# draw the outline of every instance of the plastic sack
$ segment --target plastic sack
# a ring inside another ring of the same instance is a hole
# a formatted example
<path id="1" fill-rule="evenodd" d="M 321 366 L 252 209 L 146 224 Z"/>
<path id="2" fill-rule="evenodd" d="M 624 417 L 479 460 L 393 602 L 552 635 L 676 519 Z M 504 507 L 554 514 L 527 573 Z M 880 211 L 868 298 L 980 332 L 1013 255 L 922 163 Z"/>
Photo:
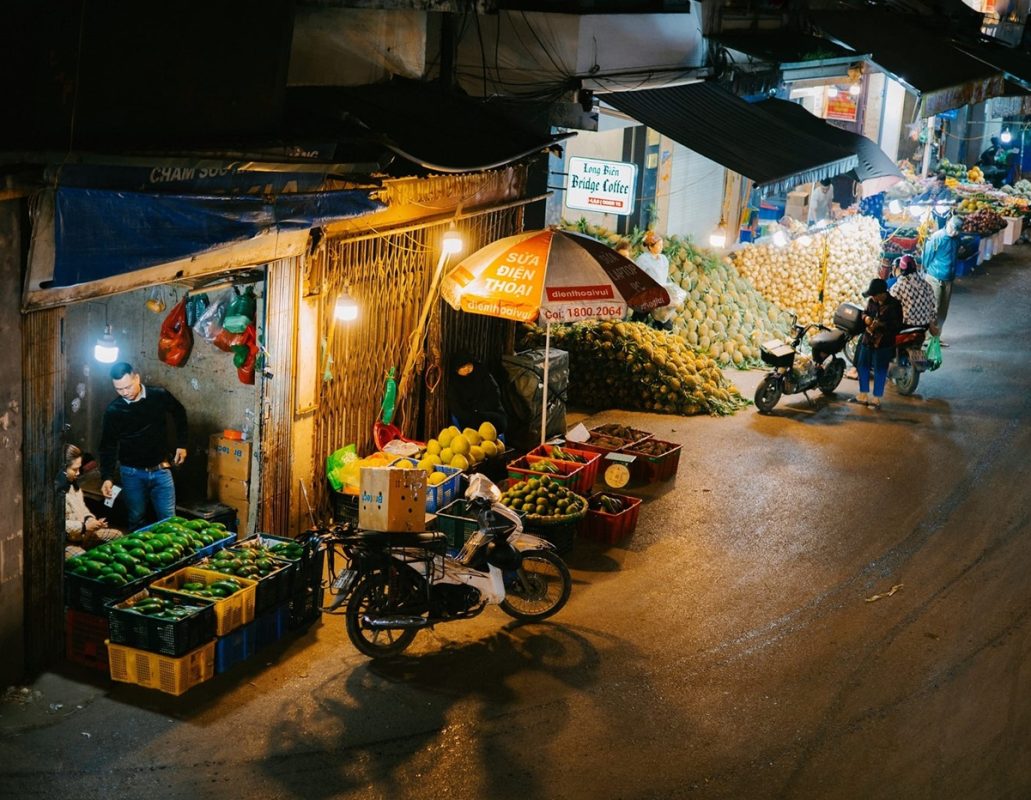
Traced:
<path id="1" fill-rule="evenodd" d="M 928 370 L 932 371 L 938 369 L 942 363 L 942 352 L 940 336 L 931 336 L 928 342 L 926 350 L 926 357 L 928 364 Z"/>
<path id="2" fill-rule="evenodd" d="M 351 444 L 332 452 L 327 458 L 326 465 L 326 476 L 335 491 L 341 491 L 347 482 L 348 467 L 359 460 L 355 445 Z"/>
<path id="3" fill-rule="evenodd" d="M 228 306 L 233 297 L 233 291 L 225 290 L 217 295 L 210 303 L 194 324 L 193 329 L 194 333 L 209 342 L 215 344 L 216 337 L 223 331 L 222 323 Z M 224 349 L 229 350 L 227 345 Z"/>
<path id="4" fill-rule="evenodd" d="M 202 316 L 210 304 L 207 294 L 201 293 L 188 295 L 186 310 L 186 316 L 187 324 L 192 328 Z"/>
<path id="5" fill-rule="evenodd" d="M 222 323 L 224 328 L 233 333 L 243 333 L 249 324 L 253 324 L 256 312 L 256 299 L 253 286 L 247 286 L 243 293 L 239 293 L 234 287 L 235 296 L 230 300 Z"/>
<path id="6" fill-rule="evenodd" d="M 242 342 L 233 346 L 234 356 L 233 360 L 237 370 L 237 377 L 241 383 L 251 385 L 255 384 L 256 368 L 256 361 L 259 350 L 254 326 L 250 325 L 241 336 Z"/>
<path id="7" fill-rule="evenodd" d="M 193 338 L 192 329 L 186 324 L 186 309 L 187 297 L 175 305 L 162 324 L 159 336 L 158 351 L 158 356 L 161 361 L 173 367 L 179 367 L 185 364 L 190 354 L 193 344 Z"/>

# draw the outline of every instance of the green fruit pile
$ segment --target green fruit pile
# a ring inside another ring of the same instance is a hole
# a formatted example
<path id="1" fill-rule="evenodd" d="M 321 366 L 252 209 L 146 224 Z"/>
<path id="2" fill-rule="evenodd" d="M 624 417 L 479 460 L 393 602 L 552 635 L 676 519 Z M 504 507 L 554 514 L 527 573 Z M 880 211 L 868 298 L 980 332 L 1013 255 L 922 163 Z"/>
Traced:
<path id="1" fill-rule="evenodd" d="M 523 514 L 528 523 L 551 524 L 579 520 L 585 515 L 587 508 L 586 499 L 552 479 L 546 476 L 517 482 L 502 494 L 500 502 L 510 508 Z"/>
<path id="2" fill-rule="evenodd" d="M 286 566 L 282 561 L 277 560 L 270 548 L 262 546 L 241 547 L 222 550 L 204 563 L 198 565 L 199 568 L 256 580 L 267 575 L 276 570 Z"/>
<path id="3" fill-rule="evenodd" d="M 292 542 L 282 542 L 272 546 L 269 551 L 274 557 L 291 561 L 296 561 L 301 559 L 304 553 L 304 547 L 298 543 Z"/>
<path id="4" fill-rule="evenodd" d="M 103 544 L 65 562 L 65 570 L 73 574 L 95 579 L 109 585 L 120 586 L 139 579 L 148 577 L 226 536 L 225 526 L 221 523 L 211 523 L 201 520 L 189 520 L 179 517 L 172 517 L 149 528 L 136 531 L 118 539 Z"/>
<path id="5" fill-rule="evenodd" d="M 176 621 L 184 619 L 202 610 L 201 606 L 191 605 L 174 598 L 167 598 L 156 596 L 147 596 L 133 602 L 118 607 L 150 618 L 168 621 Z"/>
<path id="6" fill-rule="evenodd" d="M 229 597 L 244 588 L 235 580 L 230 578 L 226 578 L 206 584 L 200 581 L 192 581 L 184 582 L 179 588 L 174 591 L 212 599 L 220 599 Z"/>

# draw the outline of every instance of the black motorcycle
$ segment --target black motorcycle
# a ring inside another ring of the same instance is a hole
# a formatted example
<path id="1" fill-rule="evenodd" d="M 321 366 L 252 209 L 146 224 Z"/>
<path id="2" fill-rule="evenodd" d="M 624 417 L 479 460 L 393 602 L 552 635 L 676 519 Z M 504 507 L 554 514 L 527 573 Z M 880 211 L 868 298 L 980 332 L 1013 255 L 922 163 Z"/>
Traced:
<path id="1" fill-rule="evenodd" d="M 833 394 L 843 378 L 846 362 L 838 356 L 845 348 L 849 341 L 862 331 L 862 309 L 852 303 L 844 303 L 835 311 L 833 328 L 818 324 L 801 325 L 793 320 L 792 326 L 793 336 L 790 342 L 772 340 L 761 344 L 761 359 L 773 368 L 757 387 L 754 397 L 755 404 L 759 413 L 769 413 L 784 394 L 805 394 L 808 401 L 809 390 L 818 389 L 825 394 Z M 811 355 L 804 354 L 803 349 L 808 349 Z M 808 332 L 816 330 L 810 337 Z"/>

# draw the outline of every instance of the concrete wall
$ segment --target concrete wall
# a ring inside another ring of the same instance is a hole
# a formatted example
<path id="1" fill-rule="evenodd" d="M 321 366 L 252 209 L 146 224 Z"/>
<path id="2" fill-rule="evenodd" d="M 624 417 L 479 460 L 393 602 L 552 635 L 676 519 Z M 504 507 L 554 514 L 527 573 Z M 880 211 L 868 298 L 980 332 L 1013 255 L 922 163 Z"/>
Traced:
<path id="1" fill-rule="evenodd" d="M 667 181 L 665 171 L 661 169 L 658 200 L 660 208 L 660 220 L 665 233 L 690 237 L 700 245 L 707 246 L 710 233 L 717 227 L 721 217 L 726 170 L 723 166 L 669 139 L 663 138 L 662 161 L 671 163 Z"/>
<path id="2" fill-rule="evenodd" d="M 21 283 L 20 201 L 0 202 L 0 340 L 5 344 L 0 350 L 0 521 L 0 567 L 0 653 L 0 686 L 6 686 L 20 679 L 24 664 L 23 619 L 24 615 L 22 478 L 21 353 L 21 316 L 19 306 Z"/>
<path id="3" fill-rule="evenodd" d="M 94 454 L 98 453 L 104 409 L 115 396 L 108 373 L 109 367 L 93 360 L 93 347 L 105 326 L 105 308 L 120 348 L 119 360 L 130 361 L 140 373 L 145 385 L 154 384 L 164 386 L 186 406 L 189 423 L 188 461 L 176 472 L 177 501 L 205 498 L 207 489 L 206 454 L 209 436 L 226 428 L 240 428 L 249 419 L 256 424 L 259 405 L 258 386 L 240 384 L 230 355 L 197 336 L 186 366 L 175 368 L 160 362 L 157 350 L 160 327 L 175 302 L 172 287 L 160 287 L 157 291 L 167 304 L 164 312 L 154 313 L 144 306 L 151 290 L 140 290 L 98 301 L 84 302 L 68 307 L 64 339 L 68 368 L 66 396 L 67 440 Z M 259 329 L 264 317 L 263 284 L 257 284 Z"/>

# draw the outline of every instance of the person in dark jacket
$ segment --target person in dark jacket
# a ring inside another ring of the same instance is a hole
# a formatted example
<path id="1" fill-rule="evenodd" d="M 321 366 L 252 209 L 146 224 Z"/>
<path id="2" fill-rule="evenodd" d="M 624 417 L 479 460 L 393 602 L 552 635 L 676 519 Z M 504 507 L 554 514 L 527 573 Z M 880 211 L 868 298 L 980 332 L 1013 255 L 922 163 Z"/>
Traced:
<path id="1" fill-rule="evenodd" d="M 872 280 L 864 295 L 868 300 L 863 316 L 865 331 L 862 335 L 857 356 L 860 391 L 853 400 L 879 410 L 886 383 L 888 369 L 895 353 L 895 339 L 903 324 L 902 304 L 890 294 L 885 280 L 877 278 Z M 869 395 L 869 378 L 871 367 L 874 373 L 873 395 Z"/>
<path id="2" fill-rule="evenodd" d="M 459 351 L 454 354 L 451 360 L 451 370 L 448 381 L 447 394 L 449 412 L 457 421 L 458 428 L 478 428 L 484 421 L 493 424 L 498 434 L 504 433 L 507 426 L 507 415 L 502 404 L 501 393 L 497 383 L 484 365 L 467 352 Z"/>
<path id="3" fill-rule="evenodd" d="M 187 416 L 184 407 L 171 393 L 160 387 L 143 385 L 139 374 L 126 361 L 112 365 L 110 374 L 114 388 L 119 397 L 111 402 L 104 413 L 100 452 L 103 496 L 111 498 L 116 467 L 119 466 L 128 519 L 128 530 L 135 530 L 143 524 L 148 498 L 159 520 L 176 514 L 175 489 L 171 471 L 171 463 L 181 465 L 187 457 Z M 167 436 L 167 419 L 170 415 L 173 421 L 175 437 L 175 451 L 170 463 Z"/>

